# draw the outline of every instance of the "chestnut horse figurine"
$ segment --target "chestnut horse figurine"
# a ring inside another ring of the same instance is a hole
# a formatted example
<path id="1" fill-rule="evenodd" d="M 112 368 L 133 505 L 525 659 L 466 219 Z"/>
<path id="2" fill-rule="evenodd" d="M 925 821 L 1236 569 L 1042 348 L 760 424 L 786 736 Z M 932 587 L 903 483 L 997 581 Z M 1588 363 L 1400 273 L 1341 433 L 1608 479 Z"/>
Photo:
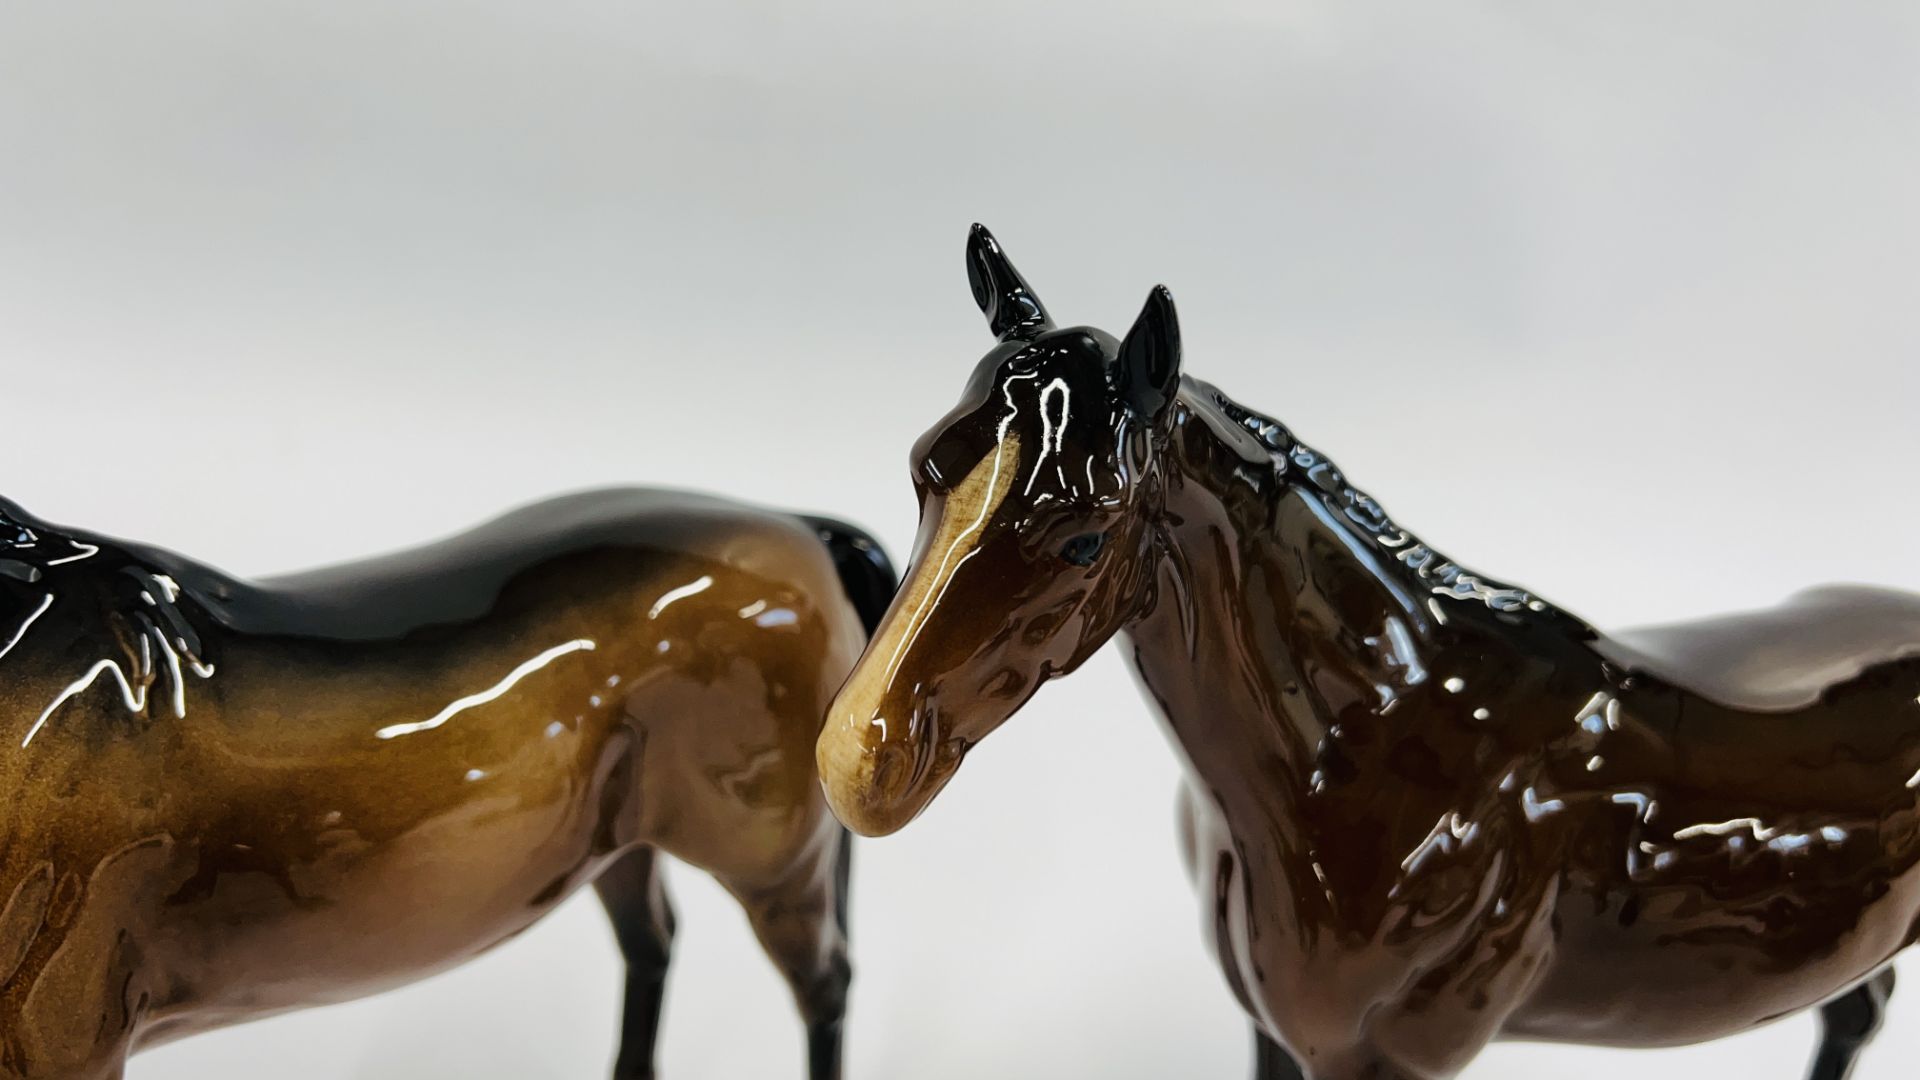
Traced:
<path id="1" fill-rule="evenodd" d="M 262 583 L 240 581 L 168 552 L 47 524 L 0 499 L 0 1054 L 0 1076 L 16 1080 L 120 1078 L 130 1051 L 238 1021 L 374 993 L 460 963 L 528 927 L 583 884 L 597 887 L 628 965 L 618 1078 L 649 1077 L 673 923 L 655 852 L 668 852 L 709 872 L 732 893 L 799 1000 L 814 1080 L 839 1077 L 840 1028 L 849 973 L 844 925 L 849 844 L 821 798 L 812 752 L 824 711 L 893 588 L 892 570 L 868 538 L 847 526 L 680 493 L 624 489 L 552 499 L 440 544 L 372 562 Z"/>
<path id="2" fill-rule="evenodd" d="M 1818 1006 L 1824 1030 L 1811 1075 L 1838 1080 L 1875 1030 L 1892 983 L 1890 960 L 1915 937 L 1920 873 L 1920 597 L 1859 587 L 1812 590 L 1770 610 L 1611 638 L 1529 593 L 1468 571 L 1413 536 L 1286 428 L 1183 375 L 1173 302 L 1157 289 L 1124 341 L 1090 328 L 1059 329 L 989 236 L 976 226 L 967 255 L 973 290 L 997 338 L 953 410 L 914 447 L 922 529 L 905 583 L 829 713 L 817 752 L 832 806 L 843 822 L 868 835 L 900 829 L 951 779 L 966 754 L 1037 691 L 1119 633 L 1185 761 L 1184 851 L 1226 980 L 1257 1025 L 1260 1076 L 1341 1079 L 1450 1077 L 1494 1037 L 1656 1047 L 1712 1039 Z"/>

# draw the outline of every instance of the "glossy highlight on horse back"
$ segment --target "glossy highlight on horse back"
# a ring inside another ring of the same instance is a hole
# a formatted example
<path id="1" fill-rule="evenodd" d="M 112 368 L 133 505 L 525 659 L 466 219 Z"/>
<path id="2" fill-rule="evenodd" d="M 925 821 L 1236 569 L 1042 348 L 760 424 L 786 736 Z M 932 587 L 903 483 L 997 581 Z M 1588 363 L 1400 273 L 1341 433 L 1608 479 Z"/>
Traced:
<path id="1" fill-rule="evenodd" d="M 1838 1080 L 1872 1034 L 1893 982 L 1889 963 L 1920 924 L 1920 596 L 1864 587 L 1814 589 L 1766 612 L 1609 636 L 1528 591 L 1469 570 L 1416 537 L 1286 426 L 1181 373 L 1182 346 L 1171 296 L 1157 288 L 1123 340 L 1086 327 L 1059 328 L 989 234 L 975 226 L 966 260 L 974 294 L 996 338 L 953 408 L 913 449 L 922 531 L 903 588 L 829 712 L 818 753 L 833 810 L 858 832 L 890 833 L 921 812 L 979 742 L 1039 690 L 1117 635 L 1187 767 L 1180 828 L 1208 939 L 1255 1028 L 1261 1077 L 1450 1077 L 1495 1037 L 1655 1047 L 1711 1039 L 1818 1006 L 1824 1029 L 1812 1076 Z"/>
<path id="2" fill-rule="evenodd" d="M 48 524 L 0 500 L 0 783 L 7 841 L 0 848 L 0 1077 L 116 1078 L 131 1051 L 245 1019 L 369 994 L 460 963 L 527 927 L 582 885 L 596 885 L 630 969 L 617 1077 L 648 1077 L 673 920 L 655 858 L 665 850 L 715 875 L 743 904 L 758 936 L 793 988 L 808 1028 L 813 1076 L 835 1077 L 847 977 L 844 918 L 848 844 L 821 800 L 811 752 L 824 705 L 855 657 L 894 578 L 872 541 L 850 527 L 688 494 L 626 489 L 551 499 L 442 544 L 353 566 L 253 584 L 173 554 Z"/>

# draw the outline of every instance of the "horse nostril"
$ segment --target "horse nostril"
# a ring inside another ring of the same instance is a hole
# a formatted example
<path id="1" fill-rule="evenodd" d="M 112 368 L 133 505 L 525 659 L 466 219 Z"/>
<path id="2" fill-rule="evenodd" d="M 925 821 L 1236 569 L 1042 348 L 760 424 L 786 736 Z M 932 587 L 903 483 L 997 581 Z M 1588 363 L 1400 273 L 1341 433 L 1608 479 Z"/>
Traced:
<path id="1" fill-rule="evenodd" d="M 891 800 L 898 797 L 909 784 L 914 770 L 913 756 L 907 748 L 897 743 L 882 744 L 874 750 L 875 758 L 872 771 L 871 788 L 874 794 L 884 800 Z"/>
<path id="2" fill-rule="evenodd" d="M 962 738 L 956 737 L 941 741 L 936 752 L 936 760 L 939 767 L 949 772 L 957 768 L 960 762 L 970 748 L 970 744 Z"/>

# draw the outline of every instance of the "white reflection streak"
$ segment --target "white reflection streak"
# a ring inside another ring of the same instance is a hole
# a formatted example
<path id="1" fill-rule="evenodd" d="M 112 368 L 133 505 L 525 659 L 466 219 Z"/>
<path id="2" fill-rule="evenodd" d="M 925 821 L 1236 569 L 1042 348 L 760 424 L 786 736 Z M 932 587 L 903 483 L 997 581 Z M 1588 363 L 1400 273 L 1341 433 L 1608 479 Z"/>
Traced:
<path id="1" fill-rule="evenodd" d="M 27 618 L 4 648 L 0 648 L 0 659 L 4 659 L 24 638 L 30 628 L 51 606 L 55 599 L 55 594 L 49 593 L 38 608 Z"/>
<path id="2" fill-rule="evenodd" d="M 1063 488 L 1069 487 L 1058 459 L 1063 453 L 1066 427 L 1070 417 L 1070 394 L 1064 379 L 1056 378 L 1041 390 L 1039 397 L 1039 413 L 1043 428 L 1040 455 L 1036 460 L 1023 494 L 1031 494 L 1041 468 L 1047 458 L 1055 457 L 1056 477 Z M 1048 405 L 1057 390 L 1059 403 L 1060 420 L 1055 421 Z"/>
<path id="3" fill-rule="evenodd" d="M 186 715 L 185 686 L 180 657 L 170 642 L 156 629 L 153 635 L 160 645 L 167 659 L 171 675 L 173 708 L 177 718 L 184 719 Z"/>
<path id="4" fill-rule="evenodd" d="M 681 599 L 700 593 L 713 585 L 714 579 L 709 575 L 704 575 L 687 585 L 676 588 L 665 593 L 648 611 L 648 619 L 655 619 L 671 604 Z"/>
<path id="5" fill-rule="evenodd" d="M 76 541 L 70 541 L 75 547 L 87 549 L 79 553 L 58 559 L 46 561 L 45 565 L 49 567 L 61 565 L 90 558 L 100 550 L 98 546 Z"/>
<path id="6" fill-rule="evenodd" d="M 1679 829 L 1673 834 L 1675 839 L 1687 839 L 1704 835 L 1724 837 L 1745 829 L 1757 841 L 1765 843 L 1778 834 L 1778 830 L 1767 827 L 1757 818 L 1743 817 L 1716 823 L 1702 823 Z"/>
<path id="7" fill-rule="evenodd" d="M 996 434 L 996 442 L 1003 442 L 1018 411 L 1018 407 L 1012 397 L 1012 383 L 1019 381 L 1027 381 L 1039 378 L 1039 373 L 1035 371 L 1013 375 L 1006 379 L 1001 388 L 1003 398 L 1009 410 L 998 423 Z"/>
<path id="8" fill-rule="evenodd" d="M 26 748 L 56 710 L 69 700 L 88 689 L 103 673 L 112 672 L 118 684 L 128 711 L 136 713 L 145 708 L 146 692 L 144 687 L 136 692 L 117 662 L 111 659 L 101 659 L 83 677 L 66 687 L 43 712 L 27 732 L 21 743 L 22 749 Z"/>
<path id="9" fill-rule="evenodd" d="M 392 725 L 376 730 L 375 736 L 383 740 L 437 728 L 463 711 L 497 700 L 525 678 L 547 666 L 560 657 L 576 651 L 593 651 L 597 644 L 589 639 L 576 639 L 545 651 L 518 666 L 502 681 L 489 689 L 454 701 L 429 720 Z"/>

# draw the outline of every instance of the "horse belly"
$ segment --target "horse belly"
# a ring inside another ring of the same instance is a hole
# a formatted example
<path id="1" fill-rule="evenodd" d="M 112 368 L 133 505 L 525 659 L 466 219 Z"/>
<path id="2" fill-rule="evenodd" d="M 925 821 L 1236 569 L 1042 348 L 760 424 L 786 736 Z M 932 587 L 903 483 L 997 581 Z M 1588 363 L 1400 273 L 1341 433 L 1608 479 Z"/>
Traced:
<path id="1" fill-rule="evenodd" d="M 1909 942 L 1920 903 L 1920 884 L 1910 863 L 1878 884 L 1844 877 L 1822 881 L 1815 875 L 1781 879 L 1781 887 L 1737 898 L 1714 897 L 1688 884 L 1603 895 L 1573 890 L 1563 894 L 1555 913 L 1557 934 L 1550 964 L 1538 985 L 1504 1027 L 1503 1035 L 1607 1045 L 1646 1047 L 1680 1045 L 1724 1037 L 1811 1007 L 1861 982 Z"/>
<path id="2" fill-rule="evenodd" d="M 235 830 L 182 849 L 189 860 L 178 871 L 185 879 L 163 906 L 152 951 L 162 972 L 149 1043 L 268 1014 L 365 996 L 451 968 L 514 936 L 548 913 L 618 853 L 607 809 L 630 804 L 629 792 L 606 792 L 607 784 L 626 785 L 632 773 L 614 766 L 620 749 L 607 745 L 596 768 L 550 762 L 501 774 L 472 768 L 462 790 L 415 809 L 402 828 L 369 820 L 364 830 L 354 828 L 354 816 L 296 796 L 293 820 L 322 823 L 320 829 L 291 839 L 281 829 Z M 286 821 L 285 807 L 260 816 Z"/>

